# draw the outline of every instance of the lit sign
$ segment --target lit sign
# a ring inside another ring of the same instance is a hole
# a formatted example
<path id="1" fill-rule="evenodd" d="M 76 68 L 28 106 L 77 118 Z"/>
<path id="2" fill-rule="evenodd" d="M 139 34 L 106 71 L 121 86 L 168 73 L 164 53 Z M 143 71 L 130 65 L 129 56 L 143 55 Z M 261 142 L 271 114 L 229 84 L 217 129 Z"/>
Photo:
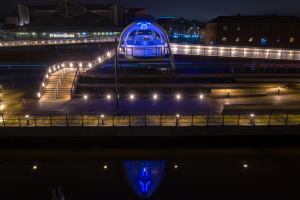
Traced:
<path id="1" fill-rule="evenodd" d="M 56 33 L 51 33 L 49 34 L 50 38 L 74 38 L 75 36 L 75 34 L 73 33 L 64 33 L 62 34 L 58 33 L 60 34 Z"/>

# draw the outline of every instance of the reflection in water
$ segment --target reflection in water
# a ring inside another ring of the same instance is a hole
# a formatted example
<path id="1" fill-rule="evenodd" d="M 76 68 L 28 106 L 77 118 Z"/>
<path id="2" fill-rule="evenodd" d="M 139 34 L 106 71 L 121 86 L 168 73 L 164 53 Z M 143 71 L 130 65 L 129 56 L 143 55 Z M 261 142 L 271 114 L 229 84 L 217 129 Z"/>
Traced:
<path id="1" fill-rule="evenodd" d="M 125 174 L 128 181 L 133 189 L 140 197 L 145 198 L 149 198 L 154 192 L 157 188 L 161 181 L 163 174 L 165 161 L 124 161 L 123 164 L 124 164 Z"/>

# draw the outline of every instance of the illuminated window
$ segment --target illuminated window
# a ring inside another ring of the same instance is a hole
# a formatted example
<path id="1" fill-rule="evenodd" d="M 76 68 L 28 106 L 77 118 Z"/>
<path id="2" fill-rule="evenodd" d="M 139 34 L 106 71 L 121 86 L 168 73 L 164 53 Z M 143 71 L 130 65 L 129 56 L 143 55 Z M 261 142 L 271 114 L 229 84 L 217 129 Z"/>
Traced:
<path id="1" fill-rule="evenodd" d="M 227 30 L 227 26 L 223 26 L 223 30 Z"/>
<path id="2" fill-rule="evenodd" d="M 268 39 L 265 37 L 264 36 L 261 40 L 261 45 L 265 46 L 266 44 L 267 46 Z"/>
<path id="3" fill-rule="evenodd" d="M 224 41 L 226 41 L 226 37 L 222 37 L 222 41 L 226 42 Z"/>
<path id="4" fill-rule="evenodd" d="M 254 30 L 254 26 L 251 26 L 250 30 L 252 30 L 250 31 Z"/>
<path id="5" fill-rule="evenodd" d="M 280 42 L 280 37 L 276 39 L 276 42 Z"/>
<path id="6" fill-rule="evenodd" d="M 239 42 L 240 40 L 240 38 L 238 37 L 236 37 L 236 42 Z"/>
<path id="7" fill-rule="evenodd" d="M 241 26 L 237 26 L 237 30 L 241 30 Z"/>
<path id="8" fill-rule="evenodd" d="M 294 37 L 290 37 L 290 42 L 294 42 Z"/>
<path id="9" fill-rule="evenodd" d="M 249 40 L 249 42 L 253 42 L 253 37 L 250 37 Z"/>

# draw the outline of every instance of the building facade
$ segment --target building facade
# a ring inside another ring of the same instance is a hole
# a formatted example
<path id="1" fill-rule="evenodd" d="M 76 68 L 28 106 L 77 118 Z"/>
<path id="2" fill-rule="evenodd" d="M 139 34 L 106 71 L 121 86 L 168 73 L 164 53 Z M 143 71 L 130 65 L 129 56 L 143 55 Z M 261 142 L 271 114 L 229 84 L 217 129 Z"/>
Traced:
<path id="1" fill-rule="evenodd" d="M 258 16 L 245 16 L 241 15 L 233 16 L 220 16 L 210 21 L 206 24 L 205 31 L 205 44 L 221 45 L 244 46 L 269 47 L 280 48 L 300 48 L 300 21 L 298 17 L 290 16 L 278 16 L 275 14 L 270 15 Z"/>
<path id="2" fill-rule="evenodd" d="M 124 8 L 115 4 L 78 4 L 68 0 L 64 0 L 59 5 L 51 5 L 29 6 L 17 4 L 17 15 L 6 18 L 6 23 L 1 30 L 1 41 L 26 40 L 31 40 L 59 38 L 63 39 L 66 38 L 80 38 L 107 37 L 118 36 L 125 26 L 133 22 L 136 16 L 142 14 L 147 14 L 147 9 L 143 8 Z"/>
<path id="3" fill-rule="evenodd" d="M 183 18 L 175 19 L 172 17 L 159 17 L 157 20 L 158 24 L 164 28 L 168 34 L 169 38 L 171 42 L 182 43 L 204 43 L 205 31 L 205 23 L 196 20 L 192 20 L 190 21 Z"/>

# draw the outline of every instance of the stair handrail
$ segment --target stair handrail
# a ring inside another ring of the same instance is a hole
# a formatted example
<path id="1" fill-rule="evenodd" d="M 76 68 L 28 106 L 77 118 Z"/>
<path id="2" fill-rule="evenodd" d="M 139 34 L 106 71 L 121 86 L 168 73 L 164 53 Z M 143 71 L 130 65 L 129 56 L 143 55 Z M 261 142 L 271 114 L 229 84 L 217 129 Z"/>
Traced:
<path id="1" fill-rule="evenodd" d="M 78 76 L 78 75 L 80 72 L 80 66 L 78 66 L 76 70 L 72 84 L 70 91 L 71 100 L 73 98 L 74 94 L 75 87 Z"/>
<path id="2" fill-rule="evenodd" d="M 45 89 L 45 87 L 47 84 L 51 73 L 52 73 L 60 69 L 64 69 L 64 65 L 63 63 L 65 62 L 59 62 L 59 63 L 52 65 L 48 66 L 48 67 L 44 76 L 38 90 L 38 98 L 40 98 Z"/>
<path id="3" fill-rule="evenodd" d="M 65 72 L 65 68 L 63 68 L 60 76 L 56 85 L 56 87 L 54 91 L 54 99 L 56 99 L 56 93 L 58 93 L 58 83 L 60 87 L 61 85 L 61 79 L 63 79 L 63 76 Z"/>

